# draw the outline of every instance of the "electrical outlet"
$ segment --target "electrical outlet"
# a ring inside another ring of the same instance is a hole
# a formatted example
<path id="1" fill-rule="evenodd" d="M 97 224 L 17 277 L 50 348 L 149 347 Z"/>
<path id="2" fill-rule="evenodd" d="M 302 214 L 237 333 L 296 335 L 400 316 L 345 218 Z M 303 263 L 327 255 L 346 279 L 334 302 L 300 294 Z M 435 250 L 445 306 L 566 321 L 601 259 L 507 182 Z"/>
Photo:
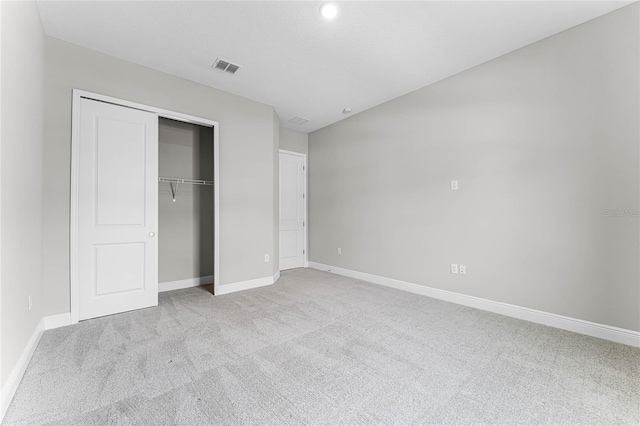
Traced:
<path id="1" fill-rule="evenodd" d="M 458 180 L 452 180 L 451 183 L 451 190 L 458 190 Z"/>
<path id="2" fill-rule="evenodd" d="M 342 254 L 342 252 L 341 248 L 337 248 L 337 254 L 340 255 Z"/>
<path id="3" fill-rule="evenodd" d="M 28 296 L 28 310 L 31 311 L 32 309 L 32 296 Z"/>
<path id="4" fill-rule="evenodd" d="M 270 257 L 269 254 L 265 254 L 264 259 L 265 263 L 268 263 L 270 261 Z"/>
<path id="5" fill-rule="evenodd" d="M 458 274 L 458 264 L 452 264 L 450 265 L 451 273 L 454 274 Z"/>
<path id="6" fill-rule="evenodd" d="M 464 265 L 460 264 L 459 267 L 459 274 L 465 275 L 466 273 L 466 265 Z"/>

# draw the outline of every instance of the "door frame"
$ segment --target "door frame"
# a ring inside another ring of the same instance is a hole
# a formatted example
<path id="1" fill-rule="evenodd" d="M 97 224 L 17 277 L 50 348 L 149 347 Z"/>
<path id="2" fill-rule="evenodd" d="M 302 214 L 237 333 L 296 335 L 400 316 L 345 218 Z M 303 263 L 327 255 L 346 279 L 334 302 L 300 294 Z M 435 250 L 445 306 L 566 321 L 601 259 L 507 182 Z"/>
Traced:
<path id="1" fill-rule="evenodd" d="M 279 149 L 279 153 L 302 157 L 303 161 L 304 170 L 303 171 L 303 184 L 305 197 L 304 206 L 304 234 L 304 241 L 303 248 L 304 252 L 303 267 L 308 267 L 308 244 L 309 226 L 307 214 L 308 210 L 308 199 L 309 201 L 308 192 L 308 182 L 307 175 L 308 171 L 307 158 L 307 154 L 302 153 L 298 152 L 281 149 Z M 278 224 L 280 224 L 280 219 L 278 216 Z M 278 239 L 279 235 L 280 229 L 278 229 Z M 278 168 L 279 166 L 279 160 L 278 162 Z"/>
<path id="2" fill-rule="evenodd" d="M 143 104 L 128 101 L 108 96 L 77 89 L 73 89 L 72 110 L 71 166 L 70 222 L 70 302 L 71 324 L 79 323 L 79 283 L 78 277 L 79 259 L 78 255 L 79 245 L 78 237 L 79 233 L 78 213 L 79 181 L 79 156 L 81 99 L 84 98 L 108 103 L 124 107 L 136 109 L 156 114 L 157 116 L 174 120 L 213 128 L 214 182 L 214 294 L 218 294 L 218 287 L 220 283 L 220 255 L 219 244 L 220 240 L 219 221 L 220 216 L 219 195 L 220 191 L 219 172 L 219 122 Z"/>

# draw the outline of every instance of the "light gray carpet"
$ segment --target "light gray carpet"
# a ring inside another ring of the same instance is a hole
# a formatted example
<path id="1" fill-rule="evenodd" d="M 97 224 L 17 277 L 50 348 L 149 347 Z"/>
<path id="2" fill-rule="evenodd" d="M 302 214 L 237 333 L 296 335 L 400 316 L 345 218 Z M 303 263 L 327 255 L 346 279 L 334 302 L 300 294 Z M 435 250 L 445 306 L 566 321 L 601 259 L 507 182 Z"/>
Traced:
<path id="1" fill-rule="evenodd" d="M 309 269 L 284 272 L 275 286 L 215 297 L 200 287 L 161 294 L 158 307 L 83 322 L 77 325 L 45 332 L 5 418 L 5 424 L 107 425 L 304 424 L 561 424 L 638 425 L 640 417 L 640 350 L 633 348 Z"/>

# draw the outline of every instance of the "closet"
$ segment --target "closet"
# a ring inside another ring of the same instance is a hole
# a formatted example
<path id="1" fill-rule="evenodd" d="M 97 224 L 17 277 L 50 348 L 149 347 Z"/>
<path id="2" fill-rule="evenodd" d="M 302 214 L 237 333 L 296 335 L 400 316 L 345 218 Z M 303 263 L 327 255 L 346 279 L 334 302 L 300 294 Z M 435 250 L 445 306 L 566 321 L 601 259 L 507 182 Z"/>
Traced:
<path id="1" fill-rule="evenodd" d="M 158 277 L 159 291 L 209 284 L 213 283 L 214 267 L 214 163 L 213 128 L 160 117 L 158 125 Z"/>
<path id="2" fill-rule="evenodd" d="M 219 265 L 218 139 L 218 122 L 97 94 L 74 89 L 72 134 L 70 230 L 70 287 L 72 324 L 84 320 L 158 305 L 158 292 L 214 283 L 214 289 L 218 285 Z"/>

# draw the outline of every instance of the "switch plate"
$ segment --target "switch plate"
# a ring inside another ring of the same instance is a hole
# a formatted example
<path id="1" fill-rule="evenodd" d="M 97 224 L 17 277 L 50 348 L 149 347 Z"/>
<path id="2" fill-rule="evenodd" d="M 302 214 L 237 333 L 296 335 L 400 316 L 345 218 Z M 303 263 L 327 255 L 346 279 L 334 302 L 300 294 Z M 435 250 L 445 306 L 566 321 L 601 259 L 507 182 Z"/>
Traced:
<path id="1" fill-rule="evenodd" d="M 458 180 L 452 180 L 451 183 L 451 190 L 458 190 Z"/>
<path id="2" fill-rule="evenodd" d="M 459 274 L 465 275 L 466 273 L 466 265 L 464 265 L 460 264 L 459 267 Z"/>
<path id="3" fill-rule="evenodd" d="M 32 296 L 28 296 L 28 311 L 31 311 L 32 309 Z"/>
<path id="4" fill-rule="evenodd" d="M 451 273 L 454 274 L 458 274 L 458 264 L 452 264 L 450 265 Z"/>
<path id="5" fill-rule="evenodd" d="M 337 254 L 340 255 L 342 254 L 342 252 L 341 248 L 337 248 Z"/>
<path id="6" fill-rule="evenodd" d="M 270 259 L 270 258 L 269 254 L 265 254 L 264 259 L 265 263 L 268 263 Z"/>

